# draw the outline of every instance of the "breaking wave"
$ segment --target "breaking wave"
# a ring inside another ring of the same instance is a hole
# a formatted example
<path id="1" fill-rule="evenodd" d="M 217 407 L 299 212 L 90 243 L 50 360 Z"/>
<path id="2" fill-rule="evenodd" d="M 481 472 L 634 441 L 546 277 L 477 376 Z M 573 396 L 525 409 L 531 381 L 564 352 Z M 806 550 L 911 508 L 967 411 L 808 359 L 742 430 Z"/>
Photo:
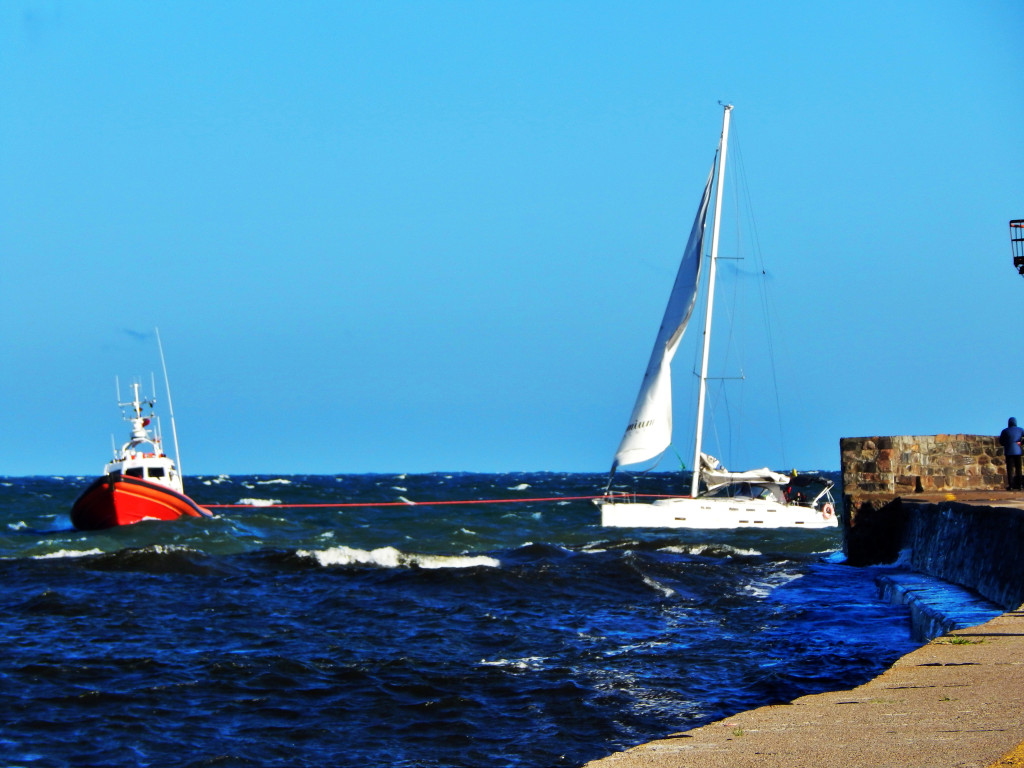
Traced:
<path id="1" fill-rule="evenodd" d="M 497 568 L 501 565 L 500 561 L 492 557 L 483 555 L 470 556 L 466 555 L 438 555 L 405 553 L 393 547 L 382 547 L 370 551 L 343 546 L 339 546 L 321 550 L 299 550 L 295 553 L 301 557 L 314 559 L 322 566 L 368 565 L 383 568 L 422 568 L 429 569 L 486 567 Z"/>

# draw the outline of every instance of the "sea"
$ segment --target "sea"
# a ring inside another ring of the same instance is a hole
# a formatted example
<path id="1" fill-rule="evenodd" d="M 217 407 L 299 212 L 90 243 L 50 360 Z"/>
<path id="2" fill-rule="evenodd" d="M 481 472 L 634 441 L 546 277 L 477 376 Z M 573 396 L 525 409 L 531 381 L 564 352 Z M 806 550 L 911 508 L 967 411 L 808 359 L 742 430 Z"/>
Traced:
<path id="1" fill-rule="evenodd" d="M 200 504 L 218 504 L 213 519 L 149 522 L 98 532 L 78 532 L 69 524 L 69 507 L 92 477 L 0 477 L 0 764 L 7 766 L 416 766 L 571 766 L 755 707 L 864 683 L 914 648 L 906 608 L 879 599 L 872 569 L 844 565 L 839 531 L 690 531 L 603 529 L 591 497 L 604 490 L 604 475 L 524 472 L 279 476 L 203 476 L 186 478 L 186 492 Z M 641 492 L 684 491 L 685 478 L 651 475 L 624 481 Z"/>

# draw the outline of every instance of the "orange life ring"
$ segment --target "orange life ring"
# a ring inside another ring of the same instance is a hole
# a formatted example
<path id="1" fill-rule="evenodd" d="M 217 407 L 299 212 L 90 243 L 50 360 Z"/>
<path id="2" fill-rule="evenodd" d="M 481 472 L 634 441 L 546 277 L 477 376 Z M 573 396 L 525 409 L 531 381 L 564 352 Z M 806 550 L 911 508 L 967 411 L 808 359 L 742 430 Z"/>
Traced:
<path id="1" fill-rule="evenodd" d="M 834 516 L 834 507 L 832 503 L 825 503 L 822 509 L 822 514 L 825 519 L 829 519 Z"/>

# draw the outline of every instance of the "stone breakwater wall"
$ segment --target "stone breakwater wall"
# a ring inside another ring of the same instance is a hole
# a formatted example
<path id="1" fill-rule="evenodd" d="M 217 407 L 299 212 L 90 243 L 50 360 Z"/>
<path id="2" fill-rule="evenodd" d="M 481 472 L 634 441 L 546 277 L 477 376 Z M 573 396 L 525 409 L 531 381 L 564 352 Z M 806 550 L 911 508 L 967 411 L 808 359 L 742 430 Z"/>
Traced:
<path id="1" fill-rule="evenodd" d="M 913 569 L 968 588 L 1006 610 L 1017 609 L 1024 601 L 1024 510 L 953 502 L 918 503 L 898 501 L 901 507 L 908 508 L 903 543 L 910 552 L 910 564 Z"/>
<path id="2" fill-rule="evenodd" d="M 840 441 L 844 506 L 843 519 L 844 548 L 850 565 L 890 564 L 902 557 L 913 570 L 967 588 L 1010 611 L 1024 603 L 1024 511 L 1017 495 L 1006 494 L 1005 461 L 997 437 L 973 435 L 939 435 L 844 438 Z"/>
<path id="3" fill-rule="evenodd" d="M 905 516 L 897 507 L 881 512 L 893 499 L 921 497 L 931 494 L 932 499 L 967 491 L 995 491 L 1005 488 L 1006 469 L 1001 447 L 995 437 L 978 435 L 935 435 L 931 436 L 885 436 L 842 438 L 840 444 L 843 491 L 844 545 L 849 563 L 863 565 L 894 562 L 901 548 L 901 539 L 908 524 Z"/>
<path id="4" fill-rule="evenodd" d="M 1003 489 L 1006 484 L 1006 467 L 1002 448 L 995 436 L 953 435 L 869 437 L 841 438 L 840 445 L 844 495 L 854 499 L 879 495 L 902 496 L 917 493 L 941 491 Z"/>

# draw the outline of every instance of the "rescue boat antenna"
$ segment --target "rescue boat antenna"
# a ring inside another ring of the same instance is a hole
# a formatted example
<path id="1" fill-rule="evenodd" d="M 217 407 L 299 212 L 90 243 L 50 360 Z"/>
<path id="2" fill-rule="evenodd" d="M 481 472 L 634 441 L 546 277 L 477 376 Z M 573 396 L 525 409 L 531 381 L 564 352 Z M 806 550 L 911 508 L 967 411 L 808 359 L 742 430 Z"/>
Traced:
<path id="1" fill-rule="evenodd" d="M 159 415 L 155 419 L 154 435 L 158 445 L 162 445 L 162 429 Z M 153 417 L 153 404 L 155 404 L 156 398 L 155 374 L 151 371 L 151 384 L 152 402 L 150 407 L 151 415 Z"/>
<path id="2" fill-rule="evenodd" d="M 1009 221 L 1011 245 L 1013 259 L 1013 263 L 1019 274 L 1024 275 L 1024 220 L 1013 220 Z"/>
<path id="3" fill-rule="evenodd" d="M 162 344 L 158 328 L 155 328 L 155 332 L 165 381 L 165 387 L 167 394 L 168 411 L 172 428 L 172 439 L 174 444 L 175 454 L 175 463 L 177 468 L 178 476 L 183 479 L 183 474 L 176 430 L 176 426 L 169 384 L 169 379 Z"/>

